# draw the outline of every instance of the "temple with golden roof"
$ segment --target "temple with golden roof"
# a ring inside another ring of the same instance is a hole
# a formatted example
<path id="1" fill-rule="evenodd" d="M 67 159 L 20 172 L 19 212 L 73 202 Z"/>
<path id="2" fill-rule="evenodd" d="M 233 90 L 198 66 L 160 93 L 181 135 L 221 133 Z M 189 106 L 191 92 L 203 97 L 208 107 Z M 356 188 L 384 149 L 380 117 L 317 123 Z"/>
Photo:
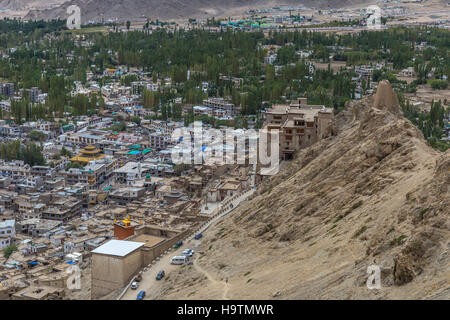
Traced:
<path id="1" fill-rule="evenodd" d="M 103 154 L 101 150 L 98 149 L 93 146 L 88 146 L 84 148 L 83 148 L 78 155 L 70 159 L 70 161 L 78 163 L 82 165 L 87 165 L 90 161 L 97 160 L 104 158 L 105 155 Z"/>

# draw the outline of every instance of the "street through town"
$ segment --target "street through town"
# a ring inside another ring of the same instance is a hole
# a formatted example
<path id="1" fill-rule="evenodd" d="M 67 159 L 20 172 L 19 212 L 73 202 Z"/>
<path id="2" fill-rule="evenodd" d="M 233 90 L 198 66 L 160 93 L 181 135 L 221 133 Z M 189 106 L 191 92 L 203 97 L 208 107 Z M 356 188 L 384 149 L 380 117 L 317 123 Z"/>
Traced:
<path id="1" fill-rule="evenodd" d="M 142 290 L 146 290 L 146 296 L 143 300 L 152 299 L 157 297 L 163 286 L 166 277 L 170 277 L 171 272 L 181 267 L 180 265 L 172 265 L 170 262 L 172 257 L 182 255 L 182 251 L 187 248 L 193 249 L 196 252 L 193 257 L 194 265 L 196 267 L 196 255 L 201 245 L 202 238 L 198 240 L 194 239 L 194 236 L 190 236 L 188 240 L 184 242 L 182 247 L 176 250 L 172 250 L 161 257 L 145 271 L 142 274 L 142 279 L 137 290 L 132 290 L 130 285 L 122 297 L 118 296 L 122 300 L 135 300 L 138 293 Z M 202 233 L 206 231 L 210 226 L 218 222 L 225 216 L 231 213 L 238 207 L 241 202 L 245 200 L 255 192 L 255 188 L 253 187 L 226 205 L 227 210 L 215 217 L 199 230 Z M 165 277 L 161 280 L 156 280 L 156 276 L 160 270 L 165 270 Z M 228 283 L 224 288 L 224 298 L 226 298 L 226 291 L 228 291 Z M 209 275 L 205 274 L 210 281 L 213 281 Z M 254 175 L 252 175 L 252 185 L 254 185 Z M 199 271 L 204 273 L 201 268 L 195 268 Z"/>

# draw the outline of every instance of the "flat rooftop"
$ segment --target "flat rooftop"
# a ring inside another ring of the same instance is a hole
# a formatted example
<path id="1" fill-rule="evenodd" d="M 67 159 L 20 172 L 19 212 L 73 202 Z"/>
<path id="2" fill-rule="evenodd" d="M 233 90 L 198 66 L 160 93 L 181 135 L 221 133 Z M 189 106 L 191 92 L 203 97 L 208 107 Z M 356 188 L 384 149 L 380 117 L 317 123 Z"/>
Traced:
<path id="1" fill-rule="evenodd" d="M 166 238 L 162 237 L 155 236 L 153 235 L 142 234 L 133 239 L 134 241 L 139 242 L 145 243 L 145 246 L 148 247 L 152 247 L 166 240 Z"/>
<path id="2" fill-rule="evenodd" d="M 51 294 L 59 293 L 65 291 L 63 290 L 65 289 L 46 286 L 38 286 L 32 285 L 20 291 L 15 293 L 14 296 L 19 297 L 26 297 L 34 299 L 42 299 Z"/>
<path id="3" fill-rule="evenodd" d="M 145 245 L 145 243 L 139 242 L 119 240 L 111 240 L 90 252 L 93 253 L 123 257 L 127 255 L 141 247 Z"/>

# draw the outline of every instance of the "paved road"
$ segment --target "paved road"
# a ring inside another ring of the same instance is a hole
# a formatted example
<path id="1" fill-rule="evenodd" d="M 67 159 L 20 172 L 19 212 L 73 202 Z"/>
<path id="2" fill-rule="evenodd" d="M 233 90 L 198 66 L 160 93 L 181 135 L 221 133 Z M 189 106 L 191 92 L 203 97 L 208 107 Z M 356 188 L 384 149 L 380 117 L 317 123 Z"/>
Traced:
<path id="1" fill-rule="evenodd" d="M 166 280 L 156 280 L 156 276 L 160 270 L 164 270 L 167 277 L 173 271 L 181 267 L 180 265 L 171 265 L 170 262 L 171 258 L 176 255 L 180 255 L 183 250 L 187 248 L 191 248 L 197 253 L 200 246 L 202 239 L 195 240 L 193 236 L 186 241 L 185 241 L 180 249 L 170 251 L 169 253 L 161 257 L 158 261 L 145 271 L 142 274 L 142 280 L 137 290 L 132 290 L 129 287 L 120 300 L 135 300 L 138 292 L 141 290 L 146 290 L 146 295 L 145 300 L 150 299 L 155 299 L 162 288 L 162 283 Z M 200 232 L 204 233 L 212 224 L 217 222 L 238 207 L 241 202 L 246 199 L 256 191 L 252 188 L 229 203 L 225 205 L 226 211 L 215 217 L 202 228 Z M 224 299 L 226 296 L 226 292 L 224 292 Z M 234 204 L 231 208 L 230 204 Z"/>

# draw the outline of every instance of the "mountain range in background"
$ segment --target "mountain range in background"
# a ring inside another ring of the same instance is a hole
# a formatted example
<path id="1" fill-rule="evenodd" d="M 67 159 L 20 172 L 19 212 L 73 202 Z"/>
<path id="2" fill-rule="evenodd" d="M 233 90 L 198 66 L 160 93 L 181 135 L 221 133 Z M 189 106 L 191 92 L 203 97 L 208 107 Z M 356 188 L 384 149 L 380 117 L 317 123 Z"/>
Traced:
<path id="1" fill-rule="evenodd" d="M 302 1 L 294 0 L 231 0 L 227 1 L 217 0 L 167 0 L 163 1 L 157 0 L 76 0 L 72 1 L 66 1 L 55 7 L 43 9 L 37 8 L 32 8 L 25 17 L 25 19 L 51 19 L 58 18 L 65 19 L 67 16 L 66 10 L 69 5 L 78 5 L 81 9 L 82 19 L 82 23 L 106 21 L 117 21 L 148 19 L 174 20 L 179 19 L 194 18 L 223 17 L 241 14 L 250 9 L 258 9 L 267 8 L 275 6 L 288 6 L 296 8 L 302 6 L 320 8 L 339 8 L 373 3 L 376 1 L 370 0 L 306 0 Z M 30 2 L 36 2 L 36 0 L 0 0 L 0 7 L 7 8 L 12 8 L 15 6 L 23 6 Z M 54 0 L 54 2 L 60 2 L 64 0 Z"/>

